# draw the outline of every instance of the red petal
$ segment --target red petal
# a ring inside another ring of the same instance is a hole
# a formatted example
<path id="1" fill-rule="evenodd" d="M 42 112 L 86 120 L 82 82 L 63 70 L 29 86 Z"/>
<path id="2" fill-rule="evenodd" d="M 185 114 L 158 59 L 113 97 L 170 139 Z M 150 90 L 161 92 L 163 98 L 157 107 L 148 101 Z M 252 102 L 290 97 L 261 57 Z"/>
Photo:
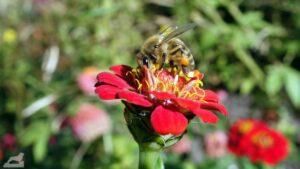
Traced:
<path id="1" fill-rule="evenodd" d="M 177 97 L 173 94 L 172 94 L 165 92 L 151 91 L 150 94 L 153 94 L 157 99 L 162 100 L 171 99 Z"/>
<path id="2" fill-rule="evenodd" d="M 194 113 L 194 114 L 200 118 L 203 122 L 208 123 L 216 123 L 218 121 L 218 117 L 212 112 L 207 110 L 202 109 L 198 109 L 192 112 Z"/>
<path id="3" fill-rule="evenodd" d="M 172 111 L 161 106 L 159 106 L 152 112 L 151 117 L 151 122 L 152 126 L 157 133 L 163 135 L 171 134 L 175 135 L 179 135 L 183 133 L 186 129 L 188 124 L 188 120 L 186 118 L 182 113 L 174 111 Z"/>
<path id="4" fill-rule="evenodd" d="M 185 109 L 191 110 L 192 111 L 196 109 L 200 108 L 200 103 L 194 101 L 189 99 L 179 98 L 175 98 L 172 100 L 175 100 L 179 106 Z"/>
<path id="5" fill-rule="evenodd" d="M 219 102 L 219 99 L 216 93 L 210 90 L 205 90 L 205 96 L 204 100 L 205 100 L 209 102 L 217 102 L 215 103 Z"/>
<path id="6" fill-rule="evenodd" d="M 216 110 L 223 114 L 223 115 L 227 115 L 228 114 L 226 109 L 223 105 L 216 103 L 212 102 L 208 102 L 206 103 L 201 103 L 201 108 L 206 109 Z"/>
<path id="7" fill-rule="evenodd" d="M 115 86 L 121 89 L 128 89 L 132 87 L 125 81 L 121 78 L 111 73 L 106 72 L 102 72 L 98 74 L 97 77 L 98 82 L 99 82 L 110 84 Z"/>
<path id="8" fill-rule="evenodd" d="M 127 72 L 131 71 L 133 69 L 129 66 L 125 65 L 114 65 L 116 66 L 111 66 L 110 69 L 112 71 L 116 74 L 122 77 L 125 77 Z"/>
<path id="9" fill-rule="evenodd" d="M 141 106 L 146 107 L 151 107 L 153 104 L 145 98 L 145 96 L 134 92 L 128 91 L 122 91 L 118 93 L 119 98 L 131 103 Z"/>
<path id="10" fill-rule="evenodd" d="M 117 93 L 121 91 L 122 90 L 118 88 L 110 85 L 102 85 L 98 86 L 95 90 L 95 93 L 97 93 L 99 97 L 100 98 L 104 100 L 118 99 L 117 98 Z"/>

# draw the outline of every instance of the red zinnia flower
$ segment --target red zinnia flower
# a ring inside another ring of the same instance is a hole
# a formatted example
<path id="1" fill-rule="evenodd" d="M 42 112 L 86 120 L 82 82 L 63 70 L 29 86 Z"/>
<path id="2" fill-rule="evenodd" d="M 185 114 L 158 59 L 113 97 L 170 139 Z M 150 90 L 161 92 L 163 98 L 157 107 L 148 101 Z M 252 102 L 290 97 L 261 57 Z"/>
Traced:
<path id="1" fill-rule="evenodd" d="M 3 148 L 9 150 L 15 150 L 16 148 L 16 139 L 15 135 L 10 133 L 6 133 L 2 138 Z"/>
<path id="2" fill-rule="evenodd" d="M 267 126 L 262 122 L 258 120 L 252 119 L 241 119 L 234 123 L 230 129 L 229 136 L 228 147 L 230 151 L 238 155 L 240 155 L 244 154 L 244 150 L 240 148 L 240 139 L 253 130 L 257 128 L 266 128 Z"/>
<path id="3" fill-rule="evenodd" d="M 229 149 L 234 153 L 239 156 L 246 156 L 253 162 L 264 162 L 271 165 L 275 165 L 282 160 L 288 155 L 288 142 L 286 138 L 280 133 L 272 129 L 268 128 L 263 122 L 252 120 L 240 120 L 231 128 L 229 138 Z M 237 131 L 243 131 L 239 136 L 237 133 Z M 244 130 L 242 127 L 244 124 Z"/>
<path id="4" fill-rule="evenodd" d="M 136 107 L 141 111 L 145 110 L 150 113 L 150 123 L 155 132 L 162 135 L 172 134 L 173 135 L 180 135 L 186 130 L 189 120 L 194 116 L 199 117 L 203 122 L 212 123 L 217 123 L 218 118 L 211 110 L 216 110 L 220 112 L 224 115 L 228 115 L 224 106 L 220 104 L 217 95 L 213 92 L 209 90 L 204 90 L 201 88 L 203 75 L 197 71 L 191 72 L 194 73 L 193 77 L 189 79 L 186 75 L 174 71 L 170 71 L 167 69 L 163 69 L 152 71 L 146 68 L 138 69 L 134 69 L 128 66 L 123 65 L 120 65 L 109 68 L 115 73 L 103 72 L 97 75 L 98 82 L 95 91 L 101 99 L 107 100 L 116 99 L 120 99 L 124 100 L 126 105 L 129 104 Z"/>
<path id="5" fill-rule="evenodd" d="M 244 147 L 246 150 L 246 156 L 247 156 L 254 162 L 260 162 L 260 161 L 264 162 L 268 164 L 274 165 L 276 164 L 285 158 L 288 154 L 288 142 L 286 138 L 280 133 L 272 129 L 268 128 L 261 128 L 263 129 L 258 129 L 254 130 L 247 135 L 242 141 L 241 139 L 241 147 Z"/>

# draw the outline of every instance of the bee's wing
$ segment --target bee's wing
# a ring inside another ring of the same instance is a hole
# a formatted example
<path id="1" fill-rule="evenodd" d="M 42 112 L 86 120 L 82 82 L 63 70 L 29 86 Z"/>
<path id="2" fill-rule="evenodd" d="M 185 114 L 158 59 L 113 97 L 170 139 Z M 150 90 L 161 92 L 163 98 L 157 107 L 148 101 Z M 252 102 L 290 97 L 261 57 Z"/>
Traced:
<path id="1" fill-rule="evenodd" d="M 187 31 L 195 27 L 197 25 L 194 23 L 189 23 L 191 24 L 187 24 L 179 27 L 177 26 L 169 26 L 165 27 L 161 30 L 159 34 L 163 37 L 163 42 L 166 42 L 172 39 L 173 38 L 174 38 Z"/>

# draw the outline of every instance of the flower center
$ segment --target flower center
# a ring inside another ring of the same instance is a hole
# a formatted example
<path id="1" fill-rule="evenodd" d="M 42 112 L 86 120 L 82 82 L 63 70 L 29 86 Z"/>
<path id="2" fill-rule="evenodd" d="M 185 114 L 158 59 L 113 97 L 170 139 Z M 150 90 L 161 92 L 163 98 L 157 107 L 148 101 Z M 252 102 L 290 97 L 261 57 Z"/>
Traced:
<path id="1" fill-rule="evenodd" d="M 253 122 L 249 121 L 246 121 L 242 122 L 239 126 L 239 132 L 243 134 L 244 134 L 250 131 L 251 129 L 252 131 L 253 126 Z"/>
<path id="2" fill-rule="evenodd" d="M 96 75 L 98 71 L 99 70 L 95 67 L 91 67 L 93 66 L 89 67 L 88 67 L 83 70 L 84 73 L 92 75 Z"/>
<path id="3" fill-rule="evenodd" d="M 147 93 L 152 91 L 161 92 L 165 92 L 171 94 L 173 94 L 178 97 L 184 98 L 188 98 L 194 100 L 200 101 L 204 102 L 205 92 L 201 87 L 203 84 L 201 79 L 199 71 L 191 72 L 187 75 L 182 72 L 167 70 L 169 69 L 162 69 L 154 71 L 150 71 L 146 69 L 143 76 L 141 70 L 137 69 L 130 73 L 134 76 L 135 81 L 137 88 L 140 93 Z"/>
<path id="4" fill-rule="evenodd" d="M 260 132 L 256 134 L 252 137 L 252 142 L 258 146 L 262 147 L 263 148 L 267 148 L 273 145 L 274 141 L 272 137 L 270 135 L 269 136 L 267 132 L 261 131 L 263 132 Z"/>

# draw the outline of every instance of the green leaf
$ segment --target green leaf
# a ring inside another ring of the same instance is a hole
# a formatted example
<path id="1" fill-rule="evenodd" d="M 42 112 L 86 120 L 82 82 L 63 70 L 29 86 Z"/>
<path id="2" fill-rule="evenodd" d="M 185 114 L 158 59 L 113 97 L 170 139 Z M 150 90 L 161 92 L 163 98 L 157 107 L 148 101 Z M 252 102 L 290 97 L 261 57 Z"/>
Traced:
<path id="1" fill-rule="evenodd" d="M 203 34 L 202 33 L 200 41 L 200 45 L 203 49 L 207 49 L 210 48 L 216 44 L 218 40 L 219 37 L 220 39 L 220 31 L 216 28 L 212 28 L 205 30 L 207 32 Z"/>
<path id="2" fill-rule="evenodd" d="M 245 26 L 259 29 L 261 28 L 265 28 L 263 27 L 266 26 L 266 22 L 262 19 L 262 13 L 260 12 L 254 11 L 250 11 L 252 12 L 248 12 L 243 15 L 243 19 L 241 20 Z"/>
<path id="3" fill-rule="evenodd" d="M 299 108 L 300 106 L 300 73 L 295 70 L 288 67 L 286 67 L 285 70 L 286 75 L 285 76 L 285 88 L 289 97 L 290 97 L 291 101 L 293 104 L 295 106 Z"/>
<path id="4" fill-rule="evenodd" d="M 242 82 L 241 89 L 241 93 L 244 94 L 249 94 L 255 86 L 255 84 L 256 84 L 254 79 L 252 78 L 248 78 L 246 79 Z"/>
<path id="5" fill-rule="evenodd" d="M 20 141 L 22 145 L 26 146 L 33 145 L 33 153 L 35 161 L 38 162 L 42 161 L 46 154 L 47 150 L 47 146 L 49 138 L 51 133 L 50 126 L 47 122 L 40 121 L 38 122 L 34 122 L 27 127 L 24 132 L 20 136 Z"/>
<path id="6" fill-rule="evenodd" d="M 41 138 L 40 138 L 33 147 L 33 152 L 34 158 L 36 162 L 39 162 L 43 160 L 46 154 L 47 150 L 47 145 L 49 136 L 45 136 Z"/>
<path id="7" fill-rule="evenodd" d="M 47 123 L 41 122 L 42 121 L 38 122 L 34 122 L 30 124 L 20 136 L 20 138 L 19 138 L 22 145 L 27 146 L 31 145 L 32 144 L 38 140 L 40 138 L 41 134 L 45 133 L 45 131 L 47 127 Z"/>
<path id="8" fill-rule="evenodd" d="M 273 66 L 269 68 L 268 75 L 266 79 L 265 88 L 266 86 L 266 92 L 270 95 L 272 96 L 278 93 L 282 87 L 283 83 L 282 84 L 283 80 L 282 75 L 283 75 L 282 68 L 281 66 Z"/>

